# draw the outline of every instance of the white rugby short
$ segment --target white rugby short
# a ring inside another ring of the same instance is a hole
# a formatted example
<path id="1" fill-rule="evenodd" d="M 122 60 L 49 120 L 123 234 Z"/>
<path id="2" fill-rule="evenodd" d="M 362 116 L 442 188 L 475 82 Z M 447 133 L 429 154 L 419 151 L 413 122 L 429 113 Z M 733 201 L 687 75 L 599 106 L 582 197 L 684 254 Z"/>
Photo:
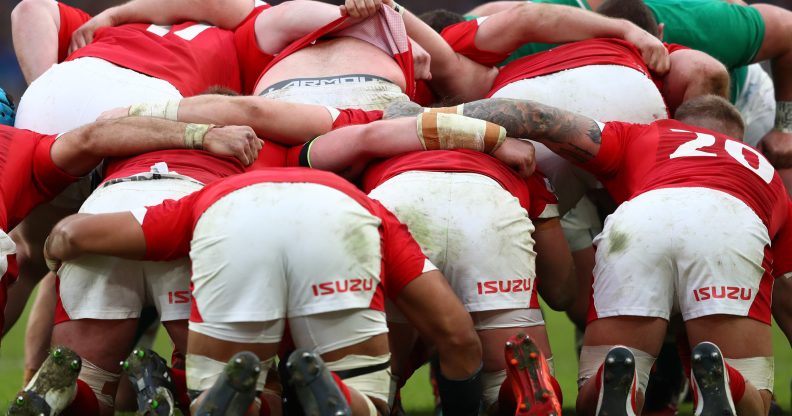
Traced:
<path id="1" fill-rule="evenodd" d="M 172 85 L 166 81 L 151 77 L 129 69 L 117 66 L 107 61 L 97 58 L 86 57 L 54 65 L 28 86 L 20 101 L 15 126 L 45 134 L 54 134 L 63 133 L 92 122 L 104 111 L 139 103 L 156 102 L 182 98 L 180 92 Z"/>
<path id="2" fill-rule="evenodd" d="M 761 65 L 757 63 L 748 66 L 747 75 L 745 83 L 736 100 L 735 104 L 743 117 L 746 127 L 743 141 L 751 146 L 756 147 L 761 139 L 772 129 L 775 121 L 776 106 L 773 81 Z"/>
<path id="3" fill-rule="evenodd" d="M 191 249 L 194 308 L 193 321 L 211 323 L 264 322 L 287 318 L 370 307 L 379 287 L 382 256 L 379 230 L 380 220 L 343 192 L 323 185 L 308 183 L 260 183 L 237 190 L 218 200 L 203 213 L 195 227 Z M 338 337 L 343 338 L 357 328 L 335 328 Z"/>
<path id="4" fill-rule="evenodd" d="M 604 230 L 594 241 L 597 248 L 594 275 L 592 317 L 637 316 L 668 318 L 678 308 L 685 320 L 716 314 L 747 316 L 769 323 L 769 293 L 758 292 L 772 290 L 772 285 L 762 284 L 763 279 L 773 279 L 763 268 L 764 252 L 770 241 L 766 227 L 750 207 L 738 199 L 726 193 L 707 188 L 667 188 L 646 192 L 623 204 L 606 219 Z"/>
<path id="5" fill-rule="evenodd" d="M 129 319 L 138 317 L 143 306 L 155 305 L 162 321 L 180 320 L 189 318 L 191 302 L 189 282 L 189 262 L 188 258 L 167 262 L 134 261 L 110 256 L 86 255 L 72 261 L 65 262 L 59 271 L 59 299 L 62 309 L 56 321 L 84 319 Z M 85 202 L 79 212 L 96 214 L 125 211 L 158 204 L 166 199 L 179 199 L 201 189 L 201 185 L 184 176 L 185 179 L 167 179 L 121 182 L 99 187 Z"/>
<path id="6" fill-rule="evenodd" d="M 359 108 L 365 110 L 383 110 L 393 103 L 403 101 L 409 101 L 409 97 L 403 93 L 400 87 L 386 80 L 371 77 L 364 82 L 353 82 L 318 85 L 305 85 L 305 80 L 282 81 L 278 83 L 286 86 L 271 90 L 266 90 L 259 95 L 263 97 L 284 101 L 299 103 L 320 105 L 338 108 Z M 335 77 L 326 77 L 322 79 L 333 78 L 342 80 L 348 77 L 366 77 L 364 76 L 342 76 Z"/>
<path id="7" fill-rule="evenodd" d="M 529 308 L 535 296 L 535 255 L 532 234 L 534 227 L 525 209 L 521 207 L 517 199 L 500 186 L 495 180 L 480 174 L 413 171 L 400 174 L 386 181 L 370 192 L 370 197 L 378 200 L 405 224 L 426 255 L 443 273 L 467 310 L 471 312 L 520 309 L 531 319 L 513 319 L 514 327 L 527 326 L 526 320 L 532 321 L 534 325 L 543 324 L 541 314 L 532 313 Z M 402 318 L 388 308 L 389 320 L 399 322 Z"/>
<path id="8" fill-rule="evenodd" d="M 561 219 L 561 223 L 565 237 L 569 245 L 571 252 L 582 250 L 592 246 L 594 237 L 602 231 L 602 222 L 596 207 L 588 197 L 585 196 L 580 199 L 575 207 L 564 215 Z"/>
<path id="9" fill-rule="evenodd" d="M 648 123 L 668 117 L 665 103 L 655 84 L 645 75 L 635 69 L 618 65 L 588 65 L 533 78 L 516 81 L 506 85 L 491 96 L 495 98 L 529 99 L 570 111 L 604 122 L 611 121 L 622 121 L 636 123 Z M 575 167 L 571 163 L 535 142 L 537 166 L 548 178 L 555 188 L 559 201 L 559 210 L 562 215 L 575 206 L 577 202 L 596 182 L 593 176 Z"/>
<path id="10" fill-rule="evenodd" d="M 26 129 L 45 134 L 57 134 L 67 132 L 94 121 L 102 112 L 115 108 L 139 103 L 163 101 L 182 98 L 180 92 L 169 82 L 148 76 L 126 68 L 120 67 L 99 58 L 86 57 L 54 65 L 33 82 L 26 90 L 20 101 L 14 127 Z M 92 192 L 90 177 L 86 177 L 70 186 L 50 203 L 56 206 L 77 210 Z"/>

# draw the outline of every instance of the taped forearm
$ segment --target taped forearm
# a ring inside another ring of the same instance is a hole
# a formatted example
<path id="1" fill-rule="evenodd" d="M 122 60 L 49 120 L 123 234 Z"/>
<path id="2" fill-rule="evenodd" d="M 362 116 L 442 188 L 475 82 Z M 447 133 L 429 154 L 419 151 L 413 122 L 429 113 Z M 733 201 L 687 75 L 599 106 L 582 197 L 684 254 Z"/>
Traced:
<path id="1" fill-rule="evenodd" d="M 499 125 L 483 120 L 466 117 L 461 115 L 435 112 L 427 112 L 417 116 L 417 133 L 423 147 L 428 150 L 468 149 L 482 152 L 491 153 L 501 146 L 506 137 L 506 130 Z"/>
<path id="2" fill-rule="evenodd" d="M 784 133 L 792 133 L 792 101 L 777 101 L 776 104 L 776 114 L 775 118 L 774 129 L 780 131 Z"/>

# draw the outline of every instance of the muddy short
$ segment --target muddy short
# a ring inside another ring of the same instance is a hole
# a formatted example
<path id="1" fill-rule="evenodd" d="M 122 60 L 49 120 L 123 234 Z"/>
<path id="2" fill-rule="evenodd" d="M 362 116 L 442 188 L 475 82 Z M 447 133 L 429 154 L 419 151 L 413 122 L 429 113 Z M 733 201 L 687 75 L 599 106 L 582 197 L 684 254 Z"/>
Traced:
<path id="1" fill-rule="evenodd" d="M 535 262 L 534 241 L 531 235 L 534 227 L 525 209 L 520 206 L 518 200 L 491 178 L 480 174 L 412 171 L 400 174 L 386 181 L 371 192 L 370 197 L 378 200 L 405 224 L 426 255 L 445 275 L 455 292 L 469 312 L 538 308 L 535 289 Z M 542 323 L 540 314 L 532 314 L 537 319 Z M 527 326 L 524 321 L 514 326 Z M 388 309 L 389 320 L 393 320 Z"/>
<path id="2" fill-rule="evenodd" d="M 767 269 L 770 263 L 765 257 L 765 250 L 770 242 L 766 227 L 753 210 L 740 200 L 726 193 L 707 188 L 668 188 L 646 192 L 623 204 L 606 219 L 604 230 L 594 241 L 597 249 L 592 302 L 589 319 L 617 316 L 639 316 L 667 318 L 678 310 L 685 320 L 716 314 L 747 316 L 769 324 L 770 316 L 770 293 L 772 289 L 772 277 Z"/>

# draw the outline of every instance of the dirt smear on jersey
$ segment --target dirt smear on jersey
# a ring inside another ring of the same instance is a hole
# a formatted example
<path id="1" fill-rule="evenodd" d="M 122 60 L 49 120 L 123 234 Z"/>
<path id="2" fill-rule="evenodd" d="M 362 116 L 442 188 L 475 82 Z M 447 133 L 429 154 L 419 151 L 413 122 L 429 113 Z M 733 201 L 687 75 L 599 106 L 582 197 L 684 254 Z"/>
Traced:
<path id="1" fill-rule="evenodd" d="M 612 229 L 609 234 L 609 241 L 608 254 L 617 254 L 623 252 L 627 247 L 629 243 L 629 235 L 626 233 L 616 229 Z"/>

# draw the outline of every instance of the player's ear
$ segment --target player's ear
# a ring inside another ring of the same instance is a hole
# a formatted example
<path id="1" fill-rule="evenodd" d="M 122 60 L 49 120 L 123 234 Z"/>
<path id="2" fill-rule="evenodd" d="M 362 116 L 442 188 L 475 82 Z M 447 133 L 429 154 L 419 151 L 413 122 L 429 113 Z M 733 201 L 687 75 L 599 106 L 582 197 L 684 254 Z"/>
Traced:
<path id="1" fill-rule="evenodd" d="M 663 40 L 664 30 L 664 23 L 659 23 L 658 26 L 658 33 L 657 37 L 661 40 Z"/>

